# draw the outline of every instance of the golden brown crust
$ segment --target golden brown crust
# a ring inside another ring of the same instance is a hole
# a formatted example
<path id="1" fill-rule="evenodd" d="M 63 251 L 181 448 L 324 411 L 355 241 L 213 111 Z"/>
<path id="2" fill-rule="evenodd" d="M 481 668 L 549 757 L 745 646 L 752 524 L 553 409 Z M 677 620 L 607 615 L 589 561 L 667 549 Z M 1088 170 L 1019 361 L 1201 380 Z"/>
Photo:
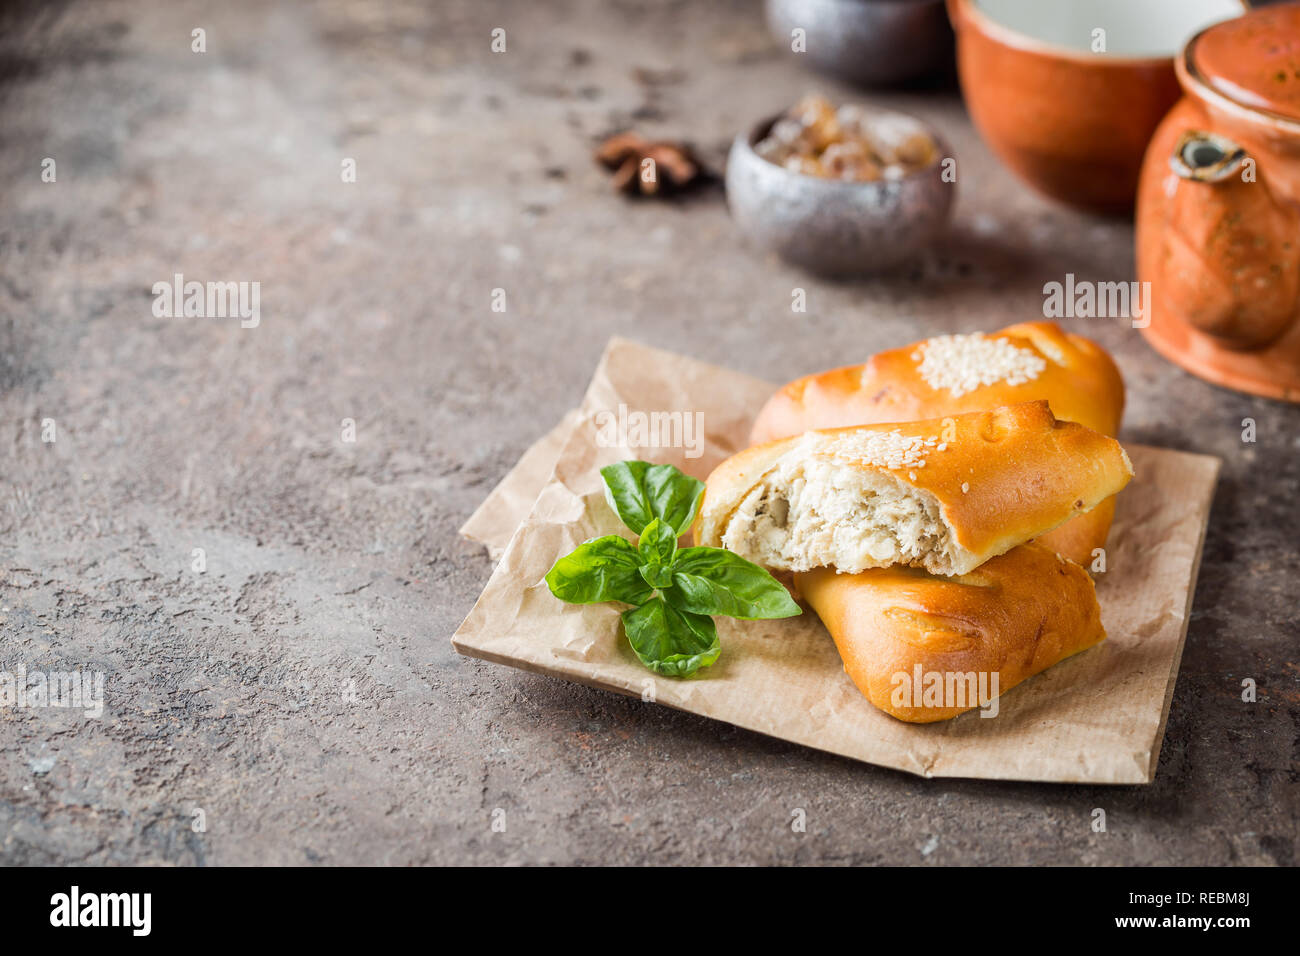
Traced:
<path id="1" fill-rule="evenodd" d="M 708 479 L 697 532 L 698 543 L 719 547 L 731 517 L 744 499 L 787 456 L 828 456 L 823 441 L 809 443 L 811 436 L 855 439 L 870 433 L 897 432 L 903 436 L 934 440 L 921 466 L 886 468 L 837 451 L 836 457 L 850 467 L 882 472 L 935 498 L 958 546 L 966 552 L 955 566 L 955 573 L 965 572 L 1096 507 L 1124 487 L 1132 475 L 1131 464 L 1117 441 L 1075 423 L 1056 420 L 1045 400 L 991 410 L 917 422 L 823 430 L 750 448 L 721 463 Z"/>
<path id="2" fill-rule="evenodd" d="M 974 686 L 993 691 L 992 674 L 997 679 L 995 696 L 1105 638 L 1093 584 L 1083 569 L 1040 544 L 1032 543 L 1015 548 L 962 577 L 940 578 L 911 568 L 889 567 L 844 576 L 826 568 L 795 575 L 796 584 L 832 635 L 850 678 L 873 705 L 901 720 L 920 723 L 949 719 L 984 702 L 952 695 L 952 690 Z M 938 700 L 925 699 L 926 680 L 917 681 L 919 675 L 938 674 L 947 692 Z M 965 684 L 957 675 L 975 675 L 974 684 Z M 903 692 L 916 690 L 908 700 Z"/>
<path id="3" fill-rule="evenodd" d="M 1100 346 L 1080 336 L 1063 332 L 1055 323 L 1039 321 L 1010 326 L 986 337 L 1005 341 L 1041 357 L 1046 365 L 1037 377 L 1019 384 L 999 383 L 981 386 L 960 395 L 931 387 L 919 372 L 918 343 L 876 354 L 866 364 L 845 367 L 798 379 L 777 391 L 760 412 L 751 432 L 751 443 L 760 444 L 811 430 L 921 420 L 989 409 L 1028 401 L 1047 400 L 1056 417 L 1113 437 L 1117 436 L 1124 403 L 1124 383 L 1112 359 Z M 1104 545 L 1114 504 L 1074 521 L 1052 533 L 1046 541 L 1071 559 L 1087 564 L 1093 549 Z"/>

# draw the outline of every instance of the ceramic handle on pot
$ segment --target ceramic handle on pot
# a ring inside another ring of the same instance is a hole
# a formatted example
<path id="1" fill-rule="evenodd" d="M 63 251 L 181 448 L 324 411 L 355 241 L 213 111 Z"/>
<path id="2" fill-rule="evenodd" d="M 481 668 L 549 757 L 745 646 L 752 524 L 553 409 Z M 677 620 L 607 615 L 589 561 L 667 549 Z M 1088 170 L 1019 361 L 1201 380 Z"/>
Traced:
<path id="1" fill-rule="evenodd" d="M 1189 130 L 1180 137 L 1170 158 L 1170 166 L 1177 175 L 1184 179 L 1210 183 L 1220 182 L 1241 170 L 1249 158 L 1242 147 L 1224 137 L 1201 131 Z"/>
<path id="2" fill-rule="evenodd" d="M 1300 291 L 1300 225 L 1296 213 L 1278 201 L 1260 177 L 1255 161 L 1242 146 L 1218 134 L 1189 129 L 1178 138 L 1168 163 L 1177 178 L 1167 184 L 1169 199 L 1156 295 L 1164 296 L 1174 311 L 1200 331 L 1215 338 L 1224 348 L 1257 349 L 1273 341 L 1295 322 Z"/>

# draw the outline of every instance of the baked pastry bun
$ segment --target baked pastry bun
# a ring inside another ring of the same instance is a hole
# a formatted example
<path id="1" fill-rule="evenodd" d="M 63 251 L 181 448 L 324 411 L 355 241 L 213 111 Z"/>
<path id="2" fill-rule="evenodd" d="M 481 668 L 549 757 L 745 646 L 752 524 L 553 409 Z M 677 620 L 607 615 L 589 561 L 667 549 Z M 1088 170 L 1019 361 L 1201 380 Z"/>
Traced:
<path id="1" fill-rule="evenodd" d="M 723 462 L 708 479 L 696 532 L 699 544 L 724 547 L 766 568 L 801 572 L 824 566 L 850 573 L 897 564 L 920 567 L 939 575 L 960 575 L 1096 506 L 1123 488 L 1132 475 L 1131 463 L 1118 442 L 1077 424 L 1057 421 L 1044 400 L 994 410 L 919 422 L 815 431 L 748 449 Z"/>
<path id="2" fill-rule="evenodd" d="M 833 637 L 849 677 L 873 705 L 901 720 L 915 723 L 947 720 L 988 701 L 1060 661 L 1105 639 L 1092 580 L 1082 568 L 1036 542 L 1015 548 L 961 577 L 940 577 L 905 567 L 881 568 L 847 576 L 826 568 L 796 575 L 796 583 Z"/>
<path id="3" fill-rule="evenodd" d="M 760 444 L 817 429 L 920 420 L 982 410 L 1036 400 L 1047 400 L 1055 416 L 1113 437 L 1117 436 L 1124 403 L 1124 387 L 1119 371 L 1106 351 L 1086 338 L 1063 332 L 1055 323 L 1038 321 L 1013 325 L 992 334 L 945 335 L 879 353 L 864 364 L 840 368 L 795 380 L 774 393 L 761 411 L 751 431 L 751 443 Z M 1046 542 L 1066 556 L 1086 564 L 1095 548 L 1103 547 L 1113 515 L 1114 502 L 1107 502 L 1051 533 Z"/>

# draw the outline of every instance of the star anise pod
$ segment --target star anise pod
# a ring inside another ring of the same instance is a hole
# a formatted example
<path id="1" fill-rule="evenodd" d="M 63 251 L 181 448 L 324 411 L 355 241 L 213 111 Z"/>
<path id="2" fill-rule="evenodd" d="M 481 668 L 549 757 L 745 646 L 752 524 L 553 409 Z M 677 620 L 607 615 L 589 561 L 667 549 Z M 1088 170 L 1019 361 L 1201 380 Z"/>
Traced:
<path id="1" fill-rule="evenodd" d="M 652 196 L 683 190 L 700 179 L 705 171 L 687 144 L 659 140 L 651 141 L 629 131 L 607 138 L 596 150 L 595 157 L 605 167 L 615 171 L 613 182 L 616 189 L 633 194 Z"/>

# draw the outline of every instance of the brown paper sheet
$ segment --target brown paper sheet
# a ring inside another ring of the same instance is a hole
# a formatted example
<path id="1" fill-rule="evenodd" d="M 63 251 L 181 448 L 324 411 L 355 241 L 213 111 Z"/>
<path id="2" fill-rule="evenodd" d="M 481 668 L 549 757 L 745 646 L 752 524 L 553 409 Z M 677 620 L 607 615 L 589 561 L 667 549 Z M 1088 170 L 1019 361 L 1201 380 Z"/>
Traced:
<path id="1" fill-rule="evenodd" d="M 1096 583 L 1109 640 L 1006 692 L 993 719 L 972 712 L 939 724 L 913 725 L 894 720 L 868 703 L 845 674 L 831 639 L 811 609 L 798 619 L 746 622 L 716 618 L 723 651 L 717 664 L 684 681 L 658 677 L 639 665 L 621 634 L 617 605 L 570 606 L 553 599 L 542 580 L 556 558 L 590 537 L 627 532 L 604 501 L 598 468 L 626 457 L 668 462 L 702 479 L 722 460 L 745 446 L 750 420 L 774 387 L 754 378 L 615 338 L 603 358 L 581 408 L 533 448 L 491 495 L 492 517 L 466 523 L 476 539 L 500 547 L 504 528 L 522 515 L 524 500 L 534 499 L 479 600 L 452 640 L 460 653 L 634 695 L 808 746 L 920 775 L 1113 784 L 1149 783 L 1154 775 L 1182 650 L 1219 459 L 1128 444 L 1137 476 L 1121 495 L 1107 550 L 1107 570 Z M 636 411 L 703 411 L 706 439 L 701 457 L 687 459 L 682 448 L 602 448 L 594 414 L 623 404 Z"/>

